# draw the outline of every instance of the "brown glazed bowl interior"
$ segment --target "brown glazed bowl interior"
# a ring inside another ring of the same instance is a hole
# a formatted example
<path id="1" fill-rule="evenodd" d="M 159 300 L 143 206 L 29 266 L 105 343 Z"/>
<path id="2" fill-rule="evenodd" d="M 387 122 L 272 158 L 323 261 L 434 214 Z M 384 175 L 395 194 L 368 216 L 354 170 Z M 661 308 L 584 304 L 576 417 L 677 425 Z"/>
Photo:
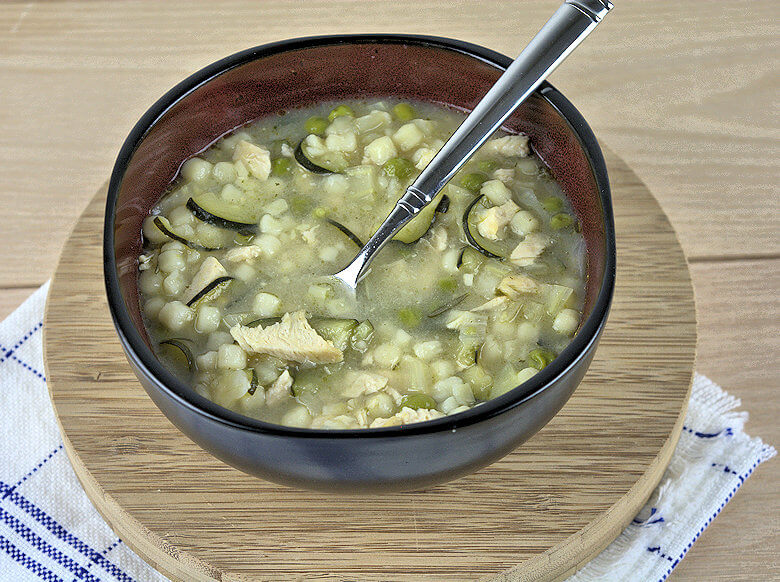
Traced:
<path id="1" fill-rule="evenodd" d="M 125 351 L 141 382 L 164 413 L 188 435 L 221 458 L 245 470 L 279 481 L 322 488 L 344 488 L 346 476 L 335 477 L 323 469 L 312 479 L 299 472 L 260 468 L 241 451 L 221 449 L 207 430 L 197 424 L 222 425 L 245 435 L 285 436 L 294 439 L 371 439 L 377 435 L 398 439 L 414 434 L 429 434 L 474 425 L 529 402 L 589 360 L 608 313 L 614 282 L 615 256 L 613 227 L 606 168 L 596 141 L 582 117 L 558 91 L 546 83 L 514 113 L 505 126 L 506 130 L 528 134 L 533 148 L 546 163 L 572 203 L 581 223 L 587 249 L 587 288 L 583 324 L 571 345 L 547 368 L 520 387 L 472 410 L 419 425 L 355 431 L 330 431 L 285 428 L 245 417 L 206 401 L 170 373 L 156 360 L 143 325 L 138 290 L 138 257 L 142 250 L 141 223 L 177 175 L 182 163 L 224 135 L 256 119 L 324 101 L 391 96 L 433 102 L 469 112 L 501 74 L 511 59 L 483 48 L 453 40 L 403 35 L 365 35 L 297 39 L 250 49 L 219 61 L 188 78 L 158 101 L 134 128 L 120 153 L 110 182 L 104 245 L 105 271 L 110 309 Z M 466 463 L 469 471 L 496 458 L 538 430 L 539 422 L 532 422 L 523 430 L 515 428 L 513 437 Z M 421 485 L 441 480 L 412 475 L 395 478 L 363 476 L 358 489 L 395 489 Z M 568 386 L 561 397 L 541 416 L 550 419 L 574 388 Z M 455 472 L 437 469 L 437 474 L 452 477 L 465 471 L 461 462 Z"/>

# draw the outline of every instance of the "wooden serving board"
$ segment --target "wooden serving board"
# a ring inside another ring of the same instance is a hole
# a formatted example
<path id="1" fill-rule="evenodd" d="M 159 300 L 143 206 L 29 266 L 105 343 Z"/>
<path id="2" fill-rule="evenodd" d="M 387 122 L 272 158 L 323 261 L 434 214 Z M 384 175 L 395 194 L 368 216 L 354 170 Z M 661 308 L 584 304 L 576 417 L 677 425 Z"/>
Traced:
<path id="1" fill-rule="evenodd" d="M 67 241 L 49 293 L 43 334 L 48 383 L 69 458 L 90 499 L 125 542 L 164 574 L 179 580 L 509 580 L 554 580 L 566 577 L 604 548 L 628 524 L 659 481 L 679 436 L 692 377 L 696 342 L 694 298 L 686 262 L 672 227 L 651 194 L 619 157 L 607 149 L 605 153 L 613 190 L 618 238 L 618 275 L 614 305 L 596 357 L 585 379 L 561 412 L 531 440 L 497 463 L 453 482 L 415 493 L 366 496 L 341 496 L 297 490 L 268 483 L 230 468 L 197 447 L 173 427 L 148 398 L 125 361 L 108 312 L 103 287 L 101 245 L 105 188 L 95 196 Z"/>

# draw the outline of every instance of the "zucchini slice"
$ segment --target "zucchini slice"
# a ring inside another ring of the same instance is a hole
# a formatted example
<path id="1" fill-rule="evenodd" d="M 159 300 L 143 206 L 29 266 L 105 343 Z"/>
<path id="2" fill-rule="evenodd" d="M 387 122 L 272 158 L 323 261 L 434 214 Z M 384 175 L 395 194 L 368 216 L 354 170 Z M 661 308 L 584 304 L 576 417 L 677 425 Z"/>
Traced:
<path id="1" fill-rule="evenodd" d="M 326 218 L 325 221 L 339 230 L 349 238 L 353 242 L 361 249 L 364 245 L 360 238 L 344 225 L 330 218 Z"/>
<path id="2" fill-rule="evenodd" d="M 170 238 L 179 242 L 194 250 L 207 251 L 212 251 L 221 250 L 220 248 L 206 247 L 195 243 L 176 233 L 168 220 L 164 217 L 160 216 L 155 216 L 153 222 L 158 229 L 164 234 Z"/>
<path id="3" fill-rule="evenodd" d="M 259 385 L 258 377 L 256 370 L 252 368 L 250 383 L 250 388 L 246 391 L 250 396 L 254 395 Z"/>
<path id="4" fill-rule="evenodd" d="M 448 212 L 450 204 L 450 199 L 445 193 L 442 197 L 437 207 L 436 208 L 435 212 L 444 214 Z"/>
<path id="5" fill-rule="evenodd" d="M 248 216 L 241 208 L 228 204 L 212 193 L 199 195 L 197 200 L 189 198 L 186 205 L 196 218 L 202 221 L 224 229 L 233 230 L 245 236 L 254 234 L 257 229 L 257 221 L 260 217 Z"/>
<path id="6" fill-rule="evenodd" d="M 339 152 L 326 152 L 326 154 L 315 158 L 308 154 L 305 140 L 299 143 L 294 152 L 295 160 L 305 169 L 313 173 L 321 175 L 342 172 L 347 168 L 348 164 L 347 160 L 343 153 Z"/>
<path id="7" fill-rule="evenodd" d="M 465 238 L 472 247 L 488 258 L 503 259 L 509 256 L 511 249 L 505 248 L 506 245 L 497 244 L 486 240 L 479 234 L 473 219 L 474 214 L 473 210 L 477 205 L 485 197 L 481 195 L 475 198 L 467 207 L 464 212 L 462 221 Z"/>
<path id="8" fill-rule="evenodd" d="M 472 246 L 465 246 L 461 251 L 456 265 L 458 269 L 473 274 L 484 260 L 480 255 L 480 252 L 475 250 Z"/>
<path id="9" fill-rule="evenodd" d="M 318 317 L 314 317 L 309 320 L 309 323 L 316 332 L 325 339 L 331 341 L 339 350 L 344 351 L 349 347 L 350 340 L 353 332 L 358 325 L 358 321 L 354 319 L 349 319 Z"/>
<path id="10" fill-rule="evenodd" d="M 189 307 L 193 307 L 202 301 L 209 301 L 214 299 L 220 295 L 227 287 L 234 278 L 230 276 L 223 276 L 215 279 L 207 285 L 185 304 Z"/>
<path id="11" fill-rule="evenodd" d="M 367 349 L 373 337 L 374 331 L 374 327 L 370 321 L 367 318 L 353 329 L 350 339 L 350 344 L 353 349 L 363 354 Z"/>
<path id="12" fill-rule="evenodd" d="M 194 373 L 196 369 L 196 364 L 192 352 L 186 342 L 189 340 L 176 338 L 170 338 L 159 342 L 159 346 L 171 346 L 178 349 L 185 358 L 190 373 Z"/>
<path id="13" fill-rule="evenodd" d="M 408 244 L 414 243 L 427 233 L 430 228 L 435 216 L 436 211 L 444 196 L 441 190 L 427 207 L 424 208 L 413 217 L 392 239 Z"/>

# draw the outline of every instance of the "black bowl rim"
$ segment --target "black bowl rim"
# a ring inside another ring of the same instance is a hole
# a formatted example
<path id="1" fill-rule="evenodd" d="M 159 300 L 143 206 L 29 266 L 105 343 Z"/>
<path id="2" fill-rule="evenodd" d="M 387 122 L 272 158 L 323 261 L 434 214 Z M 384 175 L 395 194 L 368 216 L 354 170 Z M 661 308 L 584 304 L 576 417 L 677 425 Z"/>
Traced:
<path id="1" fill-rule="evenodd" d="M 459 40 L 425 35 L 389 34 L 347 34 L 295 38 L 262 45 L 241 51 L 213 63 L 191 75 L 167 92 L 148 109 L 132 129 L 122 146 L 113 169 L 108 188 L 103 241 L 104 275 L 109 307 L 116 330 L 131 362 L 160 389 L 183 406 L 207 419 L 242 430 L 276 436 L 322 439 L 385 438 L 456 430 L 502 414 L 523 404 L 551 386 L 588 354 L 599 337 L 607 318 L 614 290 L 616 258 L 614 222 L 606 164 L 595 136 L 583 117 L 565 97 L 546 81 L 536 91 L 553 106 L 569 124 L 579 139 L 592 168 L 600 196 L 604 217 L 606 253 L 603 279 L 592 312 L 572 341 L 553 362 L 526 382 L 502 395 L 461 413 L 415 424 L 377 428 L 351 429 L 316 429 L 289 427 L 254 419 L 222 407 L 200 395 L 162 366 L 134 326 L 121 295 L 114 252 L 115 208 L 124 173 L 131 157 L 152 126 L 180 99 L 220 74 L 251 61 L 278 53 L 320 46 L 361 43 L 406 44 L 431 47 L 458 52 L 504 70 L 513 61 L 509 57 L 481 46 Z"/>

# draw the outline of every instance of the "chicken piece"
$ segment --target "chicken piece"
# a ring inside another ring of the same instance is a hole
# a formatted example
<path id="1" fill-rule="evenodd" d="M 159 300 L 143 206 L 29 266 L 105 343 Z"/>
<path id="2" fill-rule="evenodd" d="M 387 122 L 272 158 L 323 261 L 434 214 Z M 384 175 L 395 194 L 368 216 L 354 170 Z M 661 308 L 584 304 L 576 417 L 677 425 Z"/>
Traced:
<path id="1" fill-rule="evenodd" d="M 447 249 L 448 235 L 446 229 L 443 227 L 433 229 L 433 230 L 430 236 L 429 241 L 433 248 L 438 251 L 443 251 Z"/>
<path id="2" fill-rule="evenodd" d="M 263 254 L 263 249 L 257 245 L 249 245 L 245 246 L 234 247 L 226 252 L 225 259 L 231 262 L 240 262 L 244 261 L 249 262 Z"/>
<path id="3" fill-rule="evenodd" d="M 265 401 L 268 406 L 274 406 L 284 400 L 291 395 L 291 389 L 293 382 L 293 378 L 286 369 L 282 373 L 267 390 L 265 394 Z"/>
<path id="4" fill-rule="evenodd" d="M 488 141 L 483 147 L 483 152 L 490 154 L 493 153 L 508 157 L 525 157 L 529 155 L 530 151 L 528 143 L 528 137 L 524 135 L 510 135 Z"/>
<path id="5" fill-rule="evenodd" d="M 192 280 L 189 286 L 183 294 L 182 301 L 187 304 L 190 301 L 211 282 L 220 277 L 227 276 L 228 272 L 216 258 L 212 257 L 207 257 L 203 262 L 200 268 Z"/>
<path id="6" fill-rule="evenodd" d="M 513 217 L 520 209 L 513 201 L 509 200 L 500 206 L 493 206 L 485 211 L 482 219 L 477 225 L 477 229 L 480 235 L 487 239 L 494 240 L 499 240 L 501 231 L 511 222 Z"/>
<path id="7" fill-rule="evenodd" d="M 377 374 L 365 372 L 350 372 L 346 378 L 346 387 L 341 394 L 348 398 L 356 398 L 362 395 L 375 393 L 379 391 L 387 385 L 388 381 L 387 377 Z"/>
<path id="8" fill-rule="evenodd" d="M 317 225 L 313 226 L 313 227 L 301 230 L 301 236 L 304 241 L 308 244 L 313 245 L 317 243 Z"/>
<path id="9" fill-rule="evenodd" d="M 501 181 L 502 183 L 507 184 L 511 183 L 514 179 L 515 172 L 514 168 L 498 168 L 493 173 L 493 178 Z"/>
<path id="10" fill-rule="evenodd" d="M 329 341 L 321 337 L 307 322 L 304 310 L 292 313 L 286 313 L 280 322 L 269 326 L 252 328 L 241 325 L 234 326 L 229 330 L 232 336 L 245 351 L 252 353 L 268 354 L 286 361 L 292 361 L 300 363 L 309 362 L 317 364 L 338 362 L 343 360 L 343 353 Z"/>
<path id="11" fill-rule="evenodd" d="M 497 296 L 483 304 L 471 310 L 471 311 L 475 312 L 488 311 L 503 308 L 506 304 L 508 302 L 508 298 L 505 296 Z"/>
<path id="12" fill-rule="evenodd" d="M 444 414 L 434 409 L 412 409 L 408 407 L 404 407 L 401 411 L 397 413 L 393 416 L 388 418 L 377 418 L 371 423 L 370 428 L 374 428 L 388 426 L 395 426 L 416 423 L 443 417 Z"/>
<path id="13" fill-rule="evenodd" d="M 549 243 L 549 239 L 544 235 L 540 233 L 530 233 L 517 246 L 512 252 L 510 256 L 510 261 L 519 266 L 527 266 L 533 264 L 535 260 L 545 249 Z"/>
<path id="14" fill-rule="evenodd" d="M 530 294 L 538 292 L 539 288 L 537 282 L 525 275 L 514 274 L 505 277 L 497 287 L 497 291 L 512 299 L 518 300 L 524 294 Z"/>
<path id="15" fill-rule="evenodd" d="M 248 169 L 253 176 L 261 180 L 267 180 L 270 174 L 271 168 L 270 151 L 249 142 L 245 140 L 241 140 L 236 144 L 233 155 L 233 161 L 241 161 Z"/>
<path id="16" fill-rule="evenodd" d="M 290 158 L 294 157 L 294 151 L 292 147 L 284 141 L 281 145 L 281 152 L 282 156 L 288 157 Z"/>

